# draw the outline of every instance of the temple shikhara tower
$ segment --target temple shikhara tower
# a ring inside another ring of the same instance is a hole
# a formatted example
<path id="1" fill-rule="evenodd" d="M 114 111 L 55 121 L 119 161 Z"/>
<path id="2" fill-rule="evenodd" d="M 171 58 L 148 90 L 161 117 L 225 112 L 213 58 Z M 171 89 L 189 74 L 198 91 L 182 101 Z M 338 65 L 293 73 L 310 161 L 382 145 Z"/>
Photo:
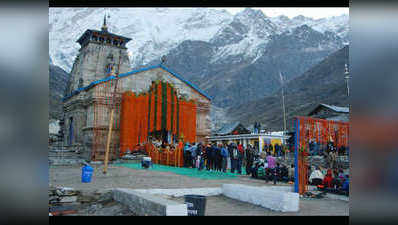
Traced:
<path id="1" fill-rule="evenodd" d="M 64 98 L 64 106 L 65 134 L 64 141 L 66 146 L 80 149 L 83 158 L 90 161 L 104 160 L 105 151 L 109 128 L 111 111 L 114 111 L 111 128 L 110 159 L 115 159 L 123 155 L 127 150 L 131 150 L 138 144 L 144 144 L 151 138 L 173 143 L 180 141 L 187 142 L 206 142 L 210 132 L 210 110 L 211 98 L 196 86 L 165 66 L 163 61 L 158 65 L 131 70 L 126 44 L 132 39 L 111 33 L 107 27 L 106 17 L 105 16 L 101 30 L 86 30 L 77 41 L 81 47 L 73 65 L 70 82 L 68 85 L 67 94 Z"/>

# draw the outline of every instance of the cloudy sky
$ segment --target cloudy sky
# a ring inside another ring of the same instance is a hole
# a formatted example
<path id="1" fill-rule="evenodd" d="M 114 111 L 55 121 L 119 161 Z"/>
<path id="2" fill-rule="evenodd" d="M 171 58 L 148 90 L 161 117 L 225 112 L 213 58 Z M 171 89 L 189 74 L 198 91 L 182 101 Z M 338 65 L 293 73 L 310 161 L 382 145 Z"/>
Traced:
<path id="1" fill-rule="evenodd" d="M 290 7 L 275 8 L 271 7 L 263 8 L 258 8 L 254 7 L 253 9 L 259 9 L 263 11 L 266 16 L 273 17 L 281 15 L 284 15 L 290 18 L 300 15 L 306 16 L 307 17 L 311 17 L 316 19 L 326 17 L 336 16 L 340 16 L 342 14 L 349 14 L 349 8 L 347 7 L 336 8 L 328 7 L 304 7 L 300 8 Z M 239 8 L 229 7 L 227 8 L 223 8 L 225 9 L 231 13 L 234 14 L 240 11 L 244 10 L 244 8 Z"/>

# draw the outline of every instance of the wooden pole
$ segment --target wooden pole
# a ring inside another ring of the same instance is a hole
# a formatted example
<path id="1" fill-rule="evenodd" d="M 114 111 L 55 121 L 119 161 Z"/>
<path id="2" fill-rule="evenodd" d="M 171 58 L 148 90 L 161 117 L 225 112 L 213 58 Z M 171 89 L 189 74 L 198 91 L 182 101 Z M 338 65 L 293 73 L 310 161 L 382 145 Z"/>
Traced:
<path id="1" fill-rule="evenodd" d="M 108 163 L 109 153 L 109 148 L 112 135 L 111 136 L 113 121 L 114 110 L 113 108 L 110 115 L 109 128 L 107 142 L 106 150 L 105 155 L 104 164 L 104 168 L 103 173 L 106 174 L 107 172 Z"/>
<path id="2" fill-rule="evenodd" d="M 103 173 L 106 174 L 107 172 L 108 163 L 109 153 L 109 147 L 112 135 L 111 136 L 112 129 L 114 112 L 116 104 L 116 94 L 118 81 L 119 77 L 118 77 L 120 69 L 121 59 L 121 55 L 122 53 L 120 49 L 119 54 L 118 68 L 115 81 L 115 85 L 114 90 L 112 96 L 111 108 L 111 112 L 109 124 L 109 129 L 108 134 L 107 145 L 105 154 L 104 165 L 104 169 Z"/>

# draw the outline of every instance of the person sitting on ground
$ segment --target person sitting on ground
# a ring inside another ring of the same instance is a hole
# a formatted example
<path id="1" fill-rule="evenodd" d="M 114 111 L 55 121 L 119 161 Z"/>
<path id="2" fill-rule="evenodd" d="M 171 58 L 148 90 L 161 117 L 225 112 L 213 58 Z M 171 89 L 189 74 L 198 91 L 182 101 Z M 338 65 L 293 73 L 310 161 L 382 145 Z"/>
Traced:
<path id="1" fill-rule="evenodd" d="M 312 185 L 318 185 L 322 184 L 323 178 L 324 180 L 324 175 L 322 173 L 319 169 L 319 167 L 315 167 L 317 168 L 311 173 L 309 180 Z"/>
<path id="2" fill-rule="evenodd" d="M 286 165 L 282 165 L 281 172 L 281 180 L 282 182 L 286 182 L 286 184 L 289 180 L 289 174 L 288 169 Z"/>
<path id="3" fill-rule="evenodd" d="M 333 170 L 329 169 L 328 168 L 327 173 L 324 178 L 322 184 L 325 188 L 333 188 L 333 178 L 332 171 Z"/>
<path id="4" fill-rule="evenodd" d="M 341 169 L 337 170 L 336 168 L 334 171 L 334 175 L 333 184 L 335 189 L 337 189 L 341 188 L 341 187 L 345 180 L 345 176 L 343 170 Z"/>
<path id="5" fill-rule="evenodd" d="M 156 139 L 155 139 L 154 143 L 155 147 L 160 148 L 162 143 L 161 142 L 160 140 Z"/>
<path id="6" fill-rule="evenodd" d="M 345 180 L 345 175 L 343 169 L 339 169 L 338 176 L 339 181 L 340 179 L 341 185 Z"/>
<path id="7" fill-rule="evenodd" d="M 270 169 L 268 166 L 268 164 L 266 168 L 265 166 L 265 176 L 264 178 L 266 183 L 267 183 L 272 180 L 273 180 L 273 169 Z"/>
<path id="8" fill-rule="evenodd" d="M 266 174 L 266 168 L 265 161 L 263 159 L 259 159 L 257 162 L 256 167 L 253 172 L 255 173 L 254 176 L 254 178 L 261 179 L 267 179 L 265 178 Z"/>
<path id="9" fill-rule="evenodd" d="M 295 176 L 295 168 L 294 164 L 291 164 L 290 168 L 289 169 L 289 181 L 292 181 L 293 183 Z"/>
<path id="10" fill-rule="evenodd" d="M 165 141 L 162 141 L 161 146 L 162 150 L 164 150 L 166 148 L 167 144 Z"/>
<path id="11" fill-rule="evenodd" d="M 266 159 L 267 153 L 264 151 L 262 151 L 259 155 L 260 158 L 264 160 Z"/>
<path id="12" fill-rule="evenodd" d="M 345 179 L 343 183 L 341 188 L 340 189 L 340 193 L 343 194 L 347 195 L 348 197 L 349 193 L 349 175 L 347 175 L 346 174 Z"/>
<path id="13" fill-rule="evenodd" d="M 276 163 L 276 165 L 273 171 L 273 181 L 275 186 L 277 182 L 278 181 L 282 180 L 280 179 L 281 173 L 281 168 L 279 163 Z"/>

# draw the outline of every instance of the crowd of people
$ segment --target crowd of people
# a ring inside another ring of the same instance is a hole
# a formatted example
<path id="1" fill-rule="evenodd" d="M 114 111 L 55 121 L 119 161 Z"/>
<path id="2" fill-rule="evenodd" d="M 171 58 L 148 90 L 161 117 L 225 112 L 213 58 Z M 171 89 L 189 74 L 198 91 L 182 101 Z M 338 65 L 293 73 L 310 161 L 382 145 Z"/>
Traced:
<path id="1" fill-rule="evenodd" d="M 319 190 L 321 190 L 333 193 L 349 195 L 349 175 L 344 173 L 345 172 L 341 169 L 322 169 L 318 166 L 310 170 L 309 183 L 318 187 Z"/>
<path id="2" fill-rule="evenodd" d="M 209 171 L 218 171 L 227 172 L 228 159 L 230 160 L 231 170 L 230 172 L 235 173 L 242 174 L 242 163 L 245 157 L 245 153 L 251 152 L 250 147 L 245 150 L 241 144 L 232 143 L 228 145 L 224 144 L 209 144 L 205 145 L 201 143 L 186 143 L 184 147 L 184 167 L 194 168 L 198 168 L 200 170 L 205 169 Z"/>
<path id="3" fill-rule="evenodd" d="M 289 165 L 277 162 L 277 157 L 282 157 L 289 152 L 289 148 L 284 145 L 276 144 L 265 144 L 263 151 L 259 152 L 257 146 L 248 145 L 245 148 L 241 143 L 219 144 L 211 143 L 207 144 L 197 143 L 188 143 L 178 143 L 183 149 L 183 155 L 184 167 L 189 168 L 195 168 L 202 170 L 224 172 L 228 172 L 240 174 L 245 170 L 245 174 L 250 176 L 255 179 L 261 179 L 268 183 L 269 182 L 277 183 L 278 182 L 293 183 L 295 178 L 295 164 Z M 348 195 L 349 191 L 349 175 L 345 174 L 342 169 L 335 169 L 333 162 L 329 162 L 330 169 L 323 169 L 318 166 L 309 168 L 308 175 L 309 184 L 315 185 L 321 190 L 335 193 L 339 193 Z M 168 144 L 155 139 L 152 143 L 157 147 L 162 148 L 166 148 L 172 150 L 177 148 L 178 146 Z M 331 155 L 338 153 L 332 142 L 329 142 L 325 151 L 325 155 L 329 160 Z M 314 142 L 310 142 L 309 146 L 310 155 L 324 152 L 318 152 L 319 148 Z"/>
<path id="4" fill-rule="evenodd" d="M 246 148 L 241 143 L 219 144 L 209 144 L 205 145 L 201 143 L 186 143 L 183 149 L 184 167 L 193 168 L 200 170 L 227 172 L 228 165 L 230 165 L 230 172 L 240 174 L 245 170 L 245 174 L 257 179 L 265 179 L 266 181 L 283 182 L 292 182 L 294 179 L 294 166 L 290 164 L 289 169 L 287 166 L 276 163 L 276 157 L 281 156 L 284 148 L 284 146 L 277 144 L 275 146 L 276 151 L 272 151 L 271 147 L 267 146 L 263 152 L 259 153 L 258 149 L 249 144 Z"/>

